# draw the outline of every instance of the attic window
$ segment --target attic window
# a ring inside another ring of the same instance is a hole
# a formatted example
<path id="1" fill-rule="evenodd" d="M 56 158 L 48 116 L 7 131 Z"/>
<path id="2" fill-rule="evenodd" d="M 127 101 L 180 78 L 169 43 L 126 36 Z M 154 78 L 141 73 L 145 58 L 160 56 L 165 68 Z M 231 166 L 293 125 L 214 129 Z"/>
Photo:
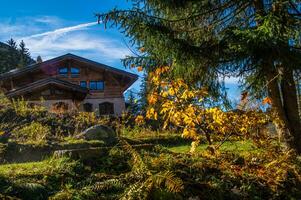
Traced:
<path id="1" fill-rule="evenodd" d="M 66 67 L 60 67 L 59 70 L 59 75 L 66 76 L 68 75 L 68 68 Z"/>
<path id="2" fill-rule="evenodd" d="M 73 76 L 79 76 L 80 70 L 80 69 L 75 67 L 71 67 L 71 76 L 75 77 Z"/>

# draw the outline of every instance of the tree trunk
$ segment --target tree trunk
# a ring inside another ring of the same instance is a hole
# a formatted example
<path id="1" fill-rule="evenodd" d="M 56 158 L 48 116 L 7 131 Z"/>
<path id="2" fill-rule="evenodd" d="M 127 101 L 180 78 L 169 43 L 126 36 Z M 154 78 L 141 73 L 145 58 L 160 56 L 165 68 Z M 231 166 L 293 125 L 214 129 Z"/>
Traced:
<path id="1" fill-rule="evenodd" d="M 300 128 L 301 128 L 298 110 L 297 98 L 296 91 L 296 87 L 293 79 L 293 75 L 292 70 L 284 70 L 283 75 L 280 86 L 278 83 L 278 79 L 276 79 L 277 73 L 269 72 L 267 78 L 269 82 L 268 87 L 269 95 L 272 100 L 272 109 L 277 130 L 283 137 L 289 148 L 295 149 L 298 154 L 301 154 L 301 133 Z"/>
<path id="2" fill-rule="evenodd" d="M 295 149 L 300 155 L 301 153 L 301 125 L 300 121 L 298 105 L 297 92 L 295 82 L 293 76 L 293 71 L 290 69 L 285 69 L 284 72 L 283 77 L 281 81 L 281 86 L 283 98 L 283 106 L 286 116 L 288 125 L 287 126 L 293 138 L 293 140 L 290 146 Z"/>

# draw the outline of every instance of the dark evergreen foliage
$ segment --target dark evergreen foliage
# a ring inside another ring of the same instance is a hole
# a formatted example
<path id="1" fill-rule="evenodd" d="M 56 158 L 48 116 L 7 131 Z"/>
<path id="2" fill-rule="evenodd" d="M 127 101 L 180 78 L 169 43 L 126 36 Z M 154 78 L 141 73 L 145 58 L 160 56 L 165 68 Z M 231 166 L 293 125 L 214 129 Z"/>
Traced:
<path id="1" fill-rule="evenodd" d="M 288 144 L 301 153 L 301 128 L 298 110 L 295 80 L 293 74 L 300 69 L 301 63 L 300 39 L 301 17 L 301 1 L 267 0 L 255 0 L 247 1 L 227 0 L 223 1 L 209 0 L 204 1 L 186 0 L 132 0 L 134 6 L 128 10 L 121 10 L 115 9 L 108 13 L 96 15 L 106 25 L 118 26 L 124 34 L 132 39 L 132 43 L 143 49 L 142 55 L 126 58 L 124 64 L 128 65 L 135 64 L 147 67 L 164 64 L 173 65 L 173 71 L 170 78 L 181 77 L 190 83 L 208 87 L 210 94 L 214 97 L 225 97 L 225 88 L 222 79 L 228 76 L 239 77 L 243 86 L 253 98 L 259 99 L 268 95 L 272 100 L 276 118 L 280 118 L 279 129 L 286 139 Z"/>
<path id="2" fill-rule="evenodd" d="M 22 41 L 19 46 L 19 49 L 15 40 L 11 39 L 7 41 L 7 44 L 0 42 L 0 73 L 3 73 L 9 71 L 18 67 L 22 67 L 35 63 L 35 62 L 30 56 L 29 50 L 25 47 L 25 43 Z"/>

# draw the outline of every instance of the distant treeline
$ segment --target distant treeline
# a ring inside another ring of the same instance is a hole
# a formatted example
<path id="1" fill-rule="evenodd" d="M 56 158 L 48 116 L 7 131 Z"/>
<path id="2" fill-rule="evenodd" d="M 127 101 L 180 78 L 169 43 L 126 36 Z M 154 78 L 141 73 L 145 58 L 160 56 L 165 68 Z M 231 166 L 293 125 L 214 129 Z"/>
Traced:
<path id="1" fill-rule="evenodd" d="M 28 65 L 32 64 L 36 62 L 35 60 L 31 58 L 29 50 L 26 47 L 24 41 L 21 41 L 18 45 L 15 40 L 11 39 L 6 42 L 7 43 L 0 42 L 0 73 L 3 73 L 11 70 L 17 68 L 21 68 Z"/>

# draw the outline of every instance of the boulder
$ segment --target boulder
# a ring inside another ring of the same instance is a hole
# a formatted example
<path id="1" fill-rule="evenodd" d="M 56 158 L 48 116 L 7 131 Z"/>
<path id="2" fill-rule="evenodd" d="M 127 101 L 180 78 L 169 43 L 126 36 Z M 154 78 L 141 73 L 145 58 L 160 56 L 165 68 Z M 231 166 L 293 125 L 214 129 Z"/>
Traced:
<path id="1" fill-rule="evenodd" d="M 102 147 L 94 148 L 90 147 L 92 148 L 73 149 L 65 150 L 60 150 L 54 151 L 53 156 L 57 158 L 64 157 L 66 156 L 67 157 L 74 159 L 80 159 L 84 161 L 86 161 L 96 159 L 107 154 L 110 147 Z"/>
<path id="2" fill-rule="evenodd" d="M 96 125 L 89 128 L 82 132 L 79 136 L 79 138 L 82 138 L 86 140 L 101 140 L 105 142 L 106 143 L 111 144 L 117 141 L 117 135 L 113 129 L 109 127 L 102 125 Z"/>

